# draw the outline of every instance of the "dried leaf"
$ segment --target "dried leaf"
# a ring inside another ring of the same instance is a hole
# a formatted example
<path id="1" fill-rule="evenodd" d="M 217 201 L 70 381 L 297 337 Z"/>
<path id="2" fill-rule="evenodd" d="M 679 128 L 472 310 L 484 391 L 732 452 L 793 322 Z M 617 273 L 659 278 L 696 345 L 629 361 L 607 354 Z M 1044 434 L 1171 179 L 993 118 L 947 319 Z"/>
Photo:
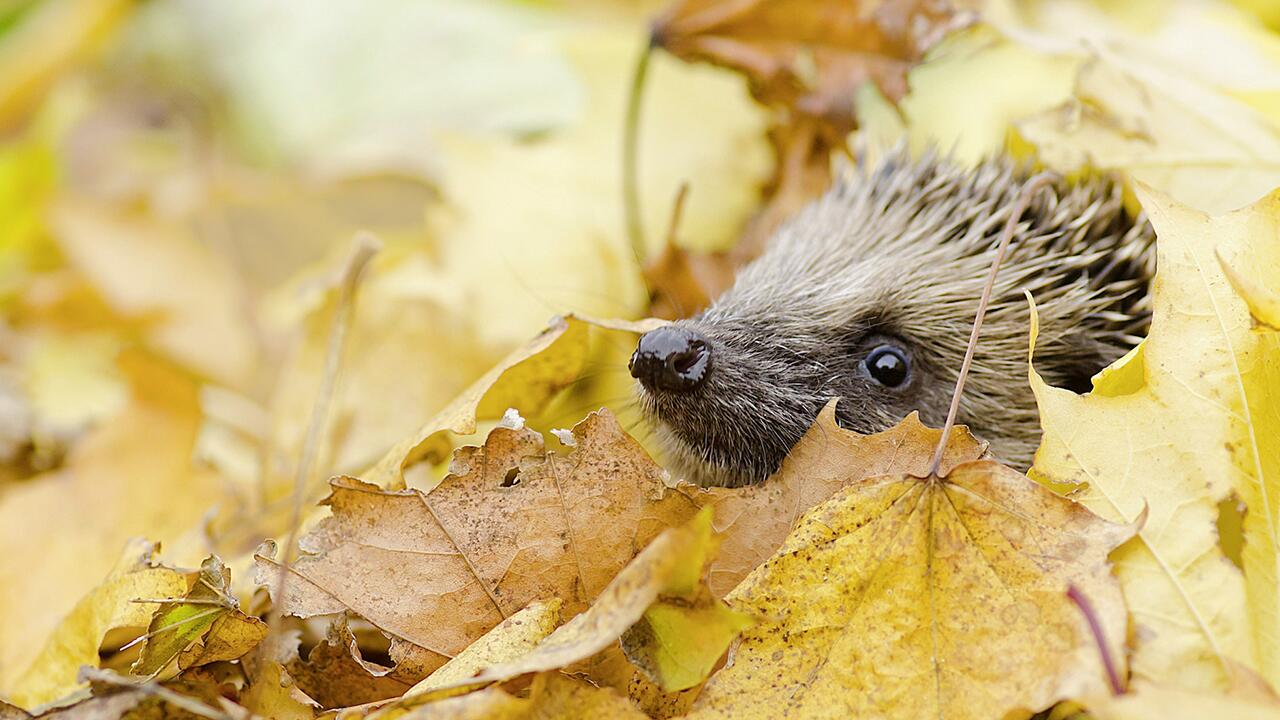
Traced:
<path id="1" fill-rule="evenodd" d="M 725 596 L 748 574 L 774 554 L 805 512 L 830 498 L 844 486 L 869 476 L 904 473 L 918 475 L 927 473 L 941 431 L 925 427 L 914 412 L 893 428 L 867 436 L 841 428 L 836 421 L 834 400 L 823 409 L 811 427 L 794 446 L 778 471 L 763 483 L 736 489 L 712 488 L 700 491 L 694 496 L 699 505 L 711 505 L 715 510 L 715 528 L 722 538 L 718 558 L 713 565 L 708 583 L 714 595 Z M 961 425 L 952 434 L 942 466 L 944 472 L 958 464 L 984 457 L 987 443 L 978 441 Z"/>
<path id="2" fill-rule="evenodd" d="M 217 556 L 211 556 L 203 562 L 201 570 L 190 590 L 181 596 L 182 601 L 165 603 L 156 608 L 146 632 L 147 641 L 139 658 L 130 669 L 132 674 L 164 679 L 190 667 L 220 660 L 235 660 L 248 652 L 266 636 L 266 624 L 239 611 L 238 604 L 230 589 L 230 571 Z"/>
<path id="3" fill-rule="evenodd" d="M 662 529 L 692 515 L 695 508 L 685 495 L 667 492 L 661 480 L 663 472 L 604 410 L 575 427 L 573 452 L 563 457 L 545 450 L 541 435 L 527 429 L 496 428 L 482 447 L 460 448 L 452 465 L 454 472 L 430 492 L 386 491 L 352 478 L 333 479 L 329 503 L 334 513 L 300 542 L 307 554 L 294 563 L 283 609 L 303 617 L 349 609 L 389 633 L 435 653 L 437 666 L 534 599 L 556 597 L 564 602 L 563 616 L 571 617 L 581 611 L 643 546 Z M 259 557 L 259 583 L 275 576 L 274 562 Z"/>
<path id="4" fill-rule="evenodd" d="M 662 599 L 676 600 L 704 593 L 703 578 L 715 550 L 710 511 L 705 509 L 686 524 L 665 530 L 618 573 L 590 607 L 556 630 L 530 652 L 522 657 L 487 669 L 466 682 L 471 683 L 501 682 L 522 675 L 561 669 L 595 655 L 616 641 Z M 712 638 L 701 638 L 717 643 L 707 647 L 674 646 L 669 648 L 675 662 L 692 665 L 711 653 L 717 660 L 740 628 L 749 623 L 718 601 L 708 599 L 703 611 L 718 610 L 715 622 L 722 629 Z M 711 664 L 703 663 L 708 671 Z M 678 640 L 668 636 L 664 640 Z"/>
<path id="5" fill-rule="evenodd" d="M 1280 129 L 1252 109 L 1191 77 L 1172 74 L 1153 63 L 1141 63 L 1104 55 L 1085 63 L 1076 80 L 1074 97 L 1059 107 L 1017 123 L 1019 133 L 1036 148 L 1041 162 L 1063 171 L 1088 167 L 1123 171 L 1134 179 L 1163 191 L 1183 203 L 1213 213 L 1228 212 L 1253 201 L 1280 185 Z"/>
<path id="6" fill-rule="evenodd" d="M 1085 397 L 1047 386 L 1032 368 L 1031 381 L 1040 407 L 1044 438 L 1031 472 L 1038 480 L 1079 486 L 1078 500 L 1105 517 L 1124 522 L 1149 511 L 1149 523 L 1116 556 L 1118 572 L 1133 614 L 1137 639 L 1133 659 L 1134 676 L 1191 689 L 1225 688 L 1233 660 L 1255 669 L 1274 683 L 1280 676 L 1280 609 L 1276 606 L 1278 548 L 1274 531 L 1280 487 L 1280 416 L 1275 392 L 1280 385 L 1280 341 L 1274 331 L 1253 327 L 1247 305 L 1230 288 L 1215 253 L 1228 264 L 1273 269 L 1264 263 L 1274 257 L 1280 201 L 1275 194 L 1244 210 L 1209 218 L 1147 187 L 1137 192 L 1156 230 L 1158 272 L 1151 291 L 1154 316 L 1147 341 L 1094 379 L 1094 390 Z M 1217 536 L 1218 503 L 1233 493 L 1246 503 L 1244 577 L 1225 557 Z"/>
<path id="7" fill-rule="evenodd" d="M 1224 274 L 1233 289 L 1246 303 L 1254 321 L 1272 330 L 1280 330 L 1280 289 L 1275 287 L 1276 278 L 1266 278 L 1260 277 L 1266 269 L 1275 267 L 1280 258 L 1267 257 L 1261 258 L 1250 258 L 1251 264 L 1236 267 L 1227 262 L 1220 253 L 1216 254 Z M 1267 248 L 1258 248 L 1256 252 L 1266 252 Z M 1278 248 L 1269 248 L 1274 253 Z"/>
<path id="8" fill-rule="evenodd" d="M 240 696 L 240 703 L 255 716 L 277 720 L 312 720 L 318 704 L 299 689 L 285 668 L 298 660 L 298 637 L 292 633 L 280 633 L 271 635 L 243 659 L 250 685 Z"/>
<path id="9" fill-rule="evenodd" d="M 289 662 L 285 668 L 300 690 L 324 708 L 331 708 L 365 704 L 402 696 L 411 684 L 389 674 L 390 670 L 365 661 L 362 657 L 356 640 L 343 616 L 329 625 L 325 641 L 313 647 L 305 661 L 298 659 Z"/>
<path id="10" fill-rule="evenodd" d="M 1122 658 L 1126 615 L 1119 587 L 1111 574 L 1106 554 L 1133 534 L 1131 528 L 1110 523 L 992 460 L 977 460 L 956 465 L 943 478 L 895 474 L 861 478 L 803 517 L 780 551 L 752 574 L 727 598 L 733 608 L 767 619 L 745 633 L 731 665 L 717 673 L 705 687 L 690 718 L 881 717 L 989 718 L 1043 709 L 1061 699 L 1105 687 L 1098 650 L 1085 622 L 1064 592 L 1071 583 L 1082 589 L 1096 607 L 1113 657 Z M 904 444 L 923 453 L 933 446 L 924 432 L 909 433 Z"/>
<path id="11" fill-rule="evenodd" d="M 757 256 L 778 225 L 829 186 L 831 158 L 845 149 L 845 137 L 858 126 L 854 103 L 862 86 L 872 84 L 894 103 L 906 95 L 908 70 L 922 60 L 926 51 L 948 34 L 971 23 L 973 14 L 955 10 L 962 3 L 928 0 L 678 0 L 653 24 L 653 43 L 685 61 L 710 62 L 745 74 L 755 97 L 764 104 L 784 110 L 785 122 L 769 130 L 776 163 L 766 208 L 754 218 L 731 256 L 729 266 L 739 266 Z M 691 265 L 702 266 L 715 263 L 705 255 Z M 720 265 L 717 275 L 731 270 Z"/>
<path id="12" fill-rule="evenodd" d="M 1138 681 L 1125 695 L 1115 696 L 1107 694 L 1085 699 L 1089 717 L 1098 720 L 1201 720 L 1205 718 L 1230 718 L 1234 720 L 1275 720 L 1280 717 L 1280 703 L 1274 696 L 1270 698 L 1229 693 L 1207 693 Z"/>
<path id="13" fill-rule="evenodd" d="M 754 93 L 763 103 L 784 105 L 809 115 L 821 117 L 846 133 L 855 126 L 852 110 L 854 94 L 861 85 L 874 82 L 888 98 L 898 100 L 907 92 L 906 71 L 923 58 L 925 52 L 949 32 L 970 22 L 972 15 L 955 11 L 953 3 L 918 0 L 862 0 L 858 2 L 823 0 L 749 0 L 740 3 L 723 0 L 679 0 L 654 23 L 654 43 L 684 60 L 716 63 L 747 75 Z"/>
<path id="14" fill-rule="evenodd" d="M 39 655 L 17 679 L 11 697 L 17 704 L 29 708 L 55 700 L 81 686 L 76 676 L 82 665 L 97 666 L 99 646 L 107 632 L 113 628 L 144 627 L 150 620 L 155 607 L 144 603 L 135 603 L 135 599 L 180 596 L 187 592 L 189 583 L 187 574 L 155 564 L 151 558 L 157 546 L 145 543 L 136 543 L 127 549 L 118 566 L 101 584 L 80 600 L 49 637 Z"/>

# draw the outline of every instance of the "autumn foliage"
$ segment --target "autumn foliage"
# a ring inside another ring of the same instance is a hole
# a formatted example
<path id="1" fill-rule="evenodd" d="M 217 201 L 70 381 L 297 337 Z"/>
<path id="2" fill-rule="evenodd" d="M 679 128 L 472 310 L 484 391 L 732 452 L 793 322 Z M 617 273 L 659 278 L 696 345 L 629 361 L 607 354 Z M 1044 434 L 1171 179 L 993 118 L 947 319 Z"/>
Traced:
<path id="1" fill-rule="evenodd" d="M 1280 718 L 1280 668 L 1280 19 L 1265 3 L 909 0 L 677 0 L 673 2 L 326 2 L 312 14 L 256 1 L 0 0 L 0 533 L 0 718 L 897 718 Z M 1005 466 L 966 428 L 930 429 L 913 413 L 874 435 L 840 428 L 834 397 L 771 478 L 746 488 L 700 488 L 671 473 L 633 400 L 626 362 L 638 335 L 707 304 L 789 216 L 826 189 L 845 163 L 866 161 L 891 144 L 942 148 L 961 164 L 1003 152 L 1070 177 L 1113 172 L 1158 235 L 1148 336 L 1078 393 L 1048 385 L 1037 372 L 1035 297 L 1027 296 L 1027 371 L 1004 379 L 1037 399 L 1043 436 L 1032 468 Z"/>

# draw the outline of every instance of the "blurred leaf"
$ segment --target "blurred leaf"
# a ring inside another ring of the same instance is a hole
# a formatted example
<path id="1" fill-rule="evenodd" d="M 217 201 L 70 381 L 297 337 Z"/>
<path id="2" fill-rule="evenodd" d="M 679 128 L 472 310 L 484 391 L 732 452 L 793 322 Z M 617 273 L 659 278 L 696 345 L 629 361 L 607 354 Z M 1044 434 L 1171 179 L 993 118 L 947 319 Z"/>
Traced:
<path id="1" fill-rule="evenodd" d="M 147 320 L 146 334 L 153 346 L 189 366 L 231 386 L 242 387 L 249 383 L 256 359 L 256 340 L 240 314 L 240 288 L 232 268 L 178 225 L 86 203 L 62 201 L 52 211 L 51 222 L 60 245 L 72 265 L 87 276 L 117 313 Z"/>
<path id="2" fill-rule="evenodd" d="M 30 7 L 7 17 L 7 27 L 0 30 L 0 133 L 14 129 L 28 116 L 60 74 L 92 52 L 131 10 L 134 4 L 133 0 L 39 0 Z"/>
<path id="3" fill-rule="evenodd" d="M 62 619 L 28 668 L 16 680 L 10 693 L 15 703 L 30 708 L 59 698 L 82 686 L 76 676 L 82 665 L 98 666 L 99 646 L 108 631 L 115 628 L 146 627 L 155 607 L 146 603 L 135 603 L 135 599 L 182 596 L 186 592 L 191 578 L 185 573 L 155 564 L 152 559 L 157 545 L 135 542 L 127 548 L 120 562 L 102 583 L 80 600 L 66 617 Z"/>
<path id="4" fill-rule="evenodd" d="M 111 568 L 117 550 L 128 538 L 145 533 L 165 540 L 171 562 L 195 564 L 207 553 L 206 541 L 195 528 L 202 515 L 222 498 L 219 482 L 209 472 L 192 467 L 191 455 L 200 421 L 195 384 L 170 365 L 137 352 L 127 352 L 118 361 L 130 389 L 130 397 L 120 412 L 79 440 L 62 468 L 6 489 L 0 513 L 0 681 L 3 691 L 13 691 L 16 671 L 29 665 L 62 615 Z M 178 597 L 187 590 L 182 590 L 147 597 Z M 147 620 L 155 607 L 145 607 Z"/>

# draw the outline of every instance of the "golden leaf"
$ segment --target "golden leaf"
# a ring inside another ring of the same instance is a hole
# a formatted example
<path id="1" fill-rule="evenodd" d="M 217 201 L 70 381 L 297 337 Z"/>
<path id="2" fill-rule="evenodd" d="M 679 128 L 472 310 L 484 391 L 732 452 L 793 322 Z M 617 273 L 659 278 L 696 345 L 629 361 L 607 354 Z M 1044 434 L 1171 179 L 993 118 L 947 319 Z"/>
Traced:
<path id="1" fill-rule="evenodd" d="M 1280 384 L 1280 339 L 1274 331 L 1253 327 L 1247 304 L 1232 291 L 1215 255 L 1231 266 L 1268 268 L 1265 259 L 1275 257 L 1280 200 L 1275 194 L 1242 211 L 1211 217 L 1185 207 L 1147 187 L 1137 193 L 1156 230 L 1158 273 L 1151 288 L 1154 314 L 1148 340 L 1094 379 L 1094 391 L 1084 396 L 1047 386 L 1032 367 L 1030 379 L 1040 408 L 1044 436 L 1031 475 L 1042 481 L 1080 486 L 1077 499 L 1104 517 L 1126 523 L 1148 511 L 1149 521 L 1115 558 L 1138 632 L 1133 664 L 1135 676 L 1194 689 L 1223 688 L 1230 679 L 1230 660 L 1254 668 L 1274 683 L 1280 676 L 1280 610 L 1277 606 L 1276 502 L 1280 502 L 1280 407 L 1275 394 Z M 1218 503 L 1233 492 L 1246 503 L 1244 576 L 1228 562 L 1217 540 Z"/>
<path id="2" fill-rule="evenodd" d="M 1035 712 L 1080 692 L 1105 688 L 1098 649 L 1083 617 L 1065 595 L 1069 584 L 1078 587 L 1096 607 L 1112 657 L 1121 658 L 1127 617 L 1118 584 L 1112 576 L 1106 554 L 1133 534 L 1131 528 L 1110 523 L 995 461 L 977 460 L 958 464 L 942 477 L 899 474 L 862 477 L 804 516 L 778 553 L 750 575 L 727 599 L 731 607 L 766 619 L 745 633 L 730 665 L 710 679 L 689 718 L 1002 717 L 1015 711 Z M 934 447 L 925 432 L 910 432 L 905 444 L 927 454 Z"/>

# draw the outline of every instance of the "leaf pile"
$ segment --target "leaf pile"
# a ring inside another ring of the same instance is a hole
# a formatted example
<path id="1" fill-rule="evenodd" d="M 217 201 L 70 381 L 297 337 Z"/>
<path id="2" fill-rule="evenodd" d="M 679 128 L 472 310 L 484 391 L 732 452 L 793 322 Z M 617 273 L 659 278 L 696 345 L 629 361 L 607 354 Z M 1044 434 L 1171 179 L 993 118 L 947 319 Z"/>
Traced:
<path id="1" fill-rule="evenodd" d="M 241 0 L 213 3 L 34 0 L 0 5 L 0 249 L 0 718 L 701 718 L 1280 717 L 1280 95 L 1280 36 L 1269 8 L 1251 2 L 1033 3 L 906 0 L 712 0 L 533 4 L 503 0 L 332 2 L 312 15 Z M 1029 388 L 1039 403 L 1044 440 L 1028 475 L 998 463 L 964 427 L 944 435 L 912 415 L 871 436 L 840 428 L 833 398 L 772 477 L 750 488 L 696 488 L 664 469 L 632 397 L 626 363 L 638 335 L 708 303 L 779 222 L 826 188 L 842 162 L 863 161 L 896 142 L 948 148 L 961 164 L 1001 151 L 1066 173 L 1115 172 L 1158 234 L 1150 335 L 1079 394 L 1048 386 L 1036 372 L 1034 301 L 1028 319 Z M 649 52 L 635 148 L 640 225 L 670 228 L 665 246 L 648 237 L 646 266 L 626 237 L 620 140 L 629 113 L 625 93 L 639 52 Z M 349 261 L 352 235 L 381 246 L 367 266 Z"/>

